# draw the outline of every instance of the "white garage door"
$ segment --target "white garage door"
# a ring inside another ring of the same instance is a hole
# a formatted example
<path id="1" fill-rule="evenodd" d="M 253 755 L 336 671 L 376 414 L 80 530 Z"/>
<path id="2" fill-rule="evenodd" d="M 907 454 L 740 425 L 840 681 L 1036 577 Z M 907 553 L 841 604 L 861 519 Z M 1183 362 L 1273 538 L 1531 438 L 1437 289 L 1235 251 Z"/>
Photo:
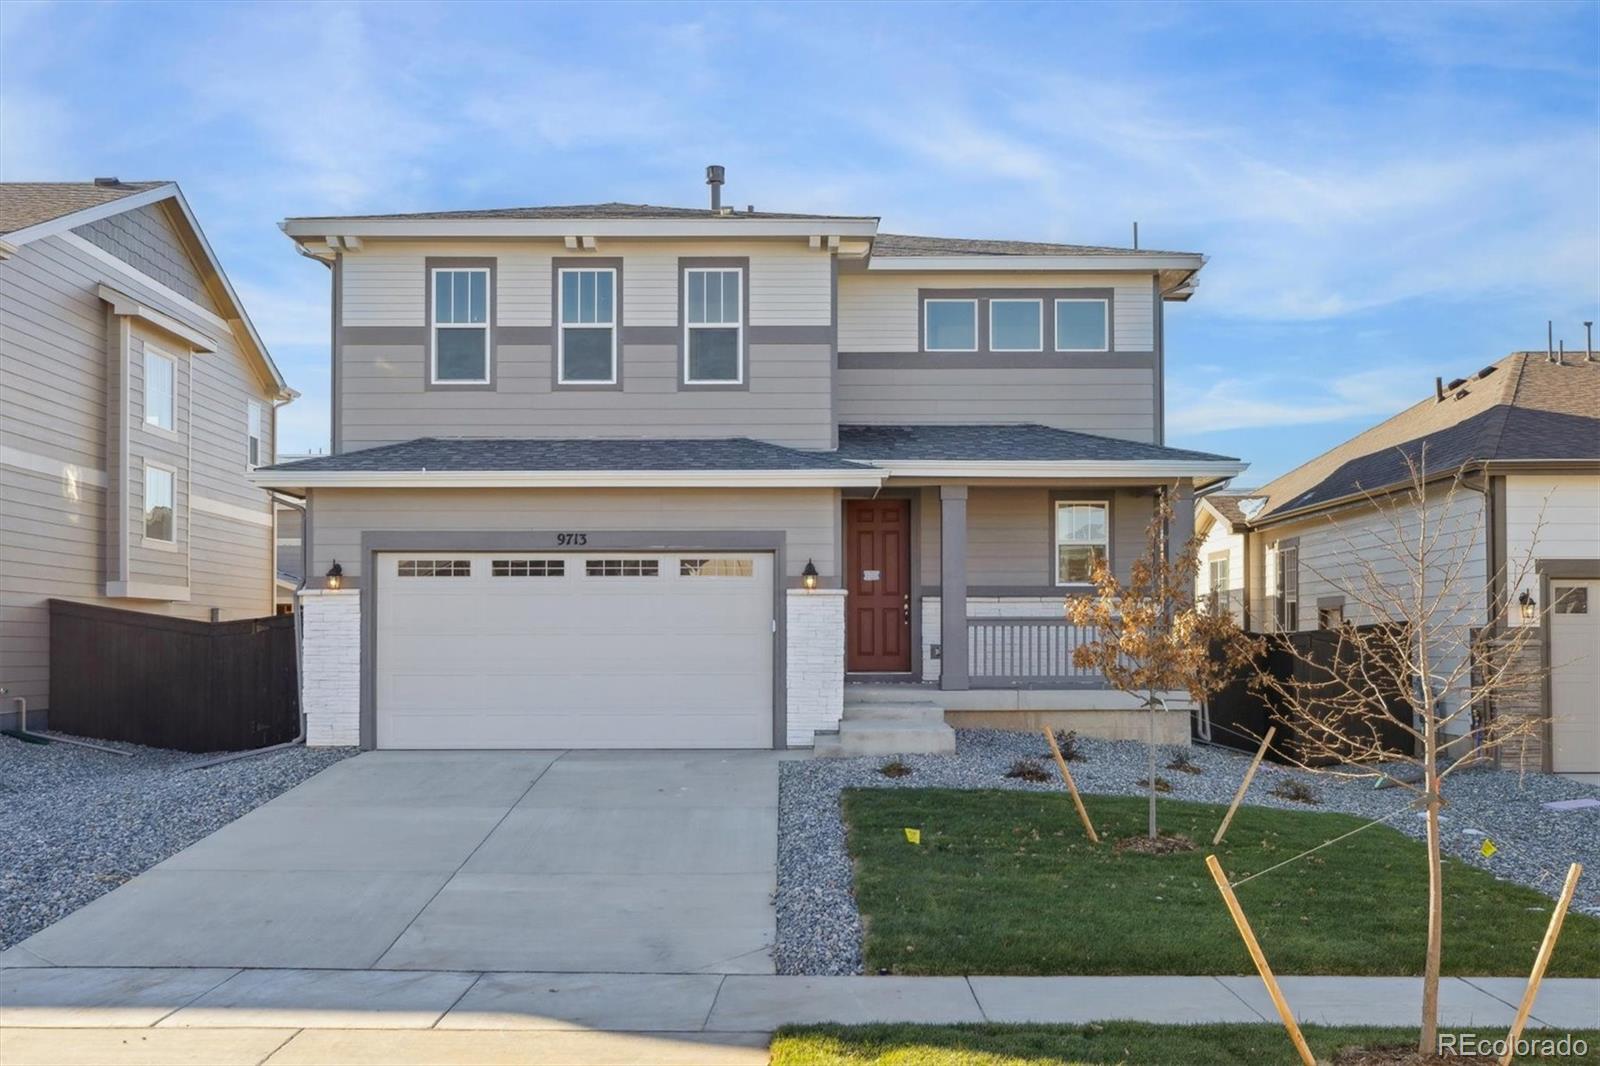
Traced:
<path id="1" fill-rule="evenodd" d="M 1551 725 L 1551 767 L 1555 772 L 1578 773 L 1600 773 L 1600 582 L 1551 581 L 1550 645 L 1552 714 Z"/>
<path id="2" fill-rule="evenodd" d="M 378 748 L 764 748 L 772 746 L 773 558 L 770 554 L 611 552 L 600 554 L 428 552 L 378 555 L 375 703 Z"/>

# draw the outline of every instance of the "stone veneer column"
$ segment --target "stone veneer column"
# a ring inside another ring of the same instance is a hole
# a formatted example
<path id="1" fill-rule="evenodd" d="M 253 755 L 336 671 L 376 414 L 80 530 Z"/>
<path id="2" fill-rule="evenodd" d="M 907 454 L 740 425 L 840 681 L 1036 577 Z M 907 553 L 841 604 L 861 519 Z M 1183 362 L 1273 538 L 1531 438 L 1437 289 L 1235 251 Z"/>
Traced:
<path id="1" fill-rule="evenodd" d="M 791 589 L 786 592 L 786 733 L 789 746 L 810 747 L 818 730 L 837 730 L 842 717 L 844 698 L 845 608 L 846 593 L 844 589 L 821 588 L 812 590 Z"/>
<path id="2" fill-rule="evenodd" d="M 360 590 L 307 589 L 300 592 L 301 631 L 302 710 L 306 717 L 307 746 L 357 746 L 360 742 L 360 681 L 361 675 Z"/>
<path id="3" fill-rule="evenodd" d="M 940 688 L 946 690 L 965 690 L 969 688 L 967 601 L 967 486 L 940 486 L 941 514 L 940 535 L 941 557 L 941 649 Z"/>

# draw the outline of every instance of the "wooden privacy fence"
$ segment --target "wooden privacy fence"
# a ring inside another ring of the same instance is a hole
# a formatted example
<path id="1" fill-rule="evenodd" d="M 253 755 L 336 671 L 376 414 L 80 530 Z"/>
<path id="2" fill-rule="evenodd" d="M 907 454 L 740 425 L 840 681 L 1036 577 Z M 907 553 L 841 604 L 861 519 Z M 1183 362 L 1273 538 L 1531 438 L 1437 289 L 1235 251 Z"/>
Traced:
<path id="1" fill-rule="evenodd" d="M 1098 669 L 1076 667 L 1072 660 L 1074 649 L 1094 639 L 1094 627 L 1079 626 L 1059 618 L 968 618 L 968 660 L 970 681 L 976 687 L 1046 685 L 1051 687 L 1098 686 L 1103 683 Z"/>
<path id="2" fill-rule="evenodd" d="M 293 616 L 282 616 L 213 623 L 61 601 L 50 600 L 50 728 L 70 734 L 194 752 L 244 750 L 292 740 L 298 733 L 299 716 Z"/>

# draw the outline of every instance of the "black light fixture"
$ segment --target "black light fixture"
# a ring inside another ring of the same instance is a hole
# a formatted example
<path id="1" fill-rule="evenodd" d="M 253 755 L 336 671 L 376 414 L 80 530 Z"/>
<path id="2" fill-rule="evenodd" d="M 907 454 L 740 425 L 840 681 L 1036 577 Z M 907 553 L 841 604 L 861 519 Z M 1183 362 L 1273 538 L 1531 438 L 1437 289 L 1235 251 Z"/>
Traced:
<path id="1" fill-rule="evenodd" d="M 1536 616 L 1537 603 L 1533 597 L 1527 590 L 1523 590 L 1518 599 L 1520 610 L 1520 615 L 1523 622 L 1532 622 Z"/>
<path id="2" fill-rule="evenodd" d="M 341 588 L 343 571 L 341 566 L 335 559 L 326 573 L 326 577 L 327 587 L 332 590 L 337 590 Z"/>
<path id="3" fill-rule="evenodd" d="M 802 572 L 802 583 L 805 589 L 810 590 L 814 590 L 817 586 L 819 574 L 813 560 L 809 559 Z"/>

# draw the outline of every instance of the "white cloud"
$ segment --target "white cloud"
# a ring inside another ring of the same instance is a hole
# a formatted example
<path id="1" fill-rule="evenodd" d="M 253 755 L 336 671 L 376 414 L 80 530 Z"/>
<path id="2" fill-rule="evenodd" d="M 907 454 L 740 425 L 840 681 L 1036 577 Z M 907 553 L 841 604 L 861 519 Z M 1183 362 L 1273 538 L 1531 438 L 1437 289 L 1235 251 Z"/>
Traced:
<path id="1" fill-rule="evenodd" d="M 1222 378 L 1199 390 L 1170 382 L 1167 423 L 1169 432 L 1187 434 L 1319 424 L 1365 417 L 1387 417 L 1415 401 L 1418 383 L 1427 379 L 1421 370 L 1407 366 L 1390 366 L 1321 381 L 1271 376 Z"/>

